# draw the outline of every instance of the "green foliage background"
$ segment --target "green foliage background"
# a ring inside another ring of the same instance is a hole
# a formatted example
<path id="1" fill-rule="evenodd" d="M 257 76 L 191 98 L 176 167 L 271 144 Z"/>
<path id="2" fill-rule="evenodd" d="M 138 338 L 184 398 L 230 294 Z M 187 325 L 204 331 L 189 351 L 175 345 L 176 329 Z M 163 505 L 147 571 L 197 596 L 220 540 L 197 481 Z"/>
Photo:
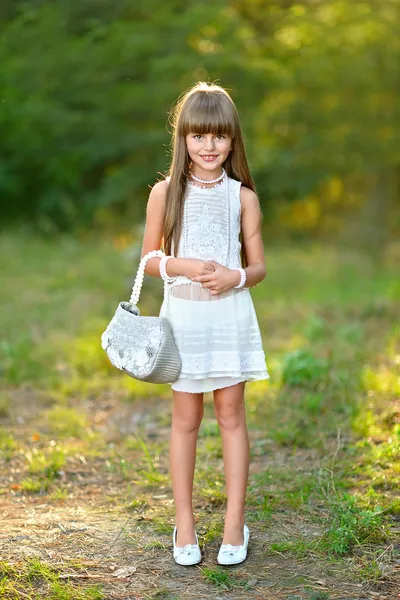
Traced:
<path id="1" fill-rule="evenodd" d="M 262 0 L 200 2 L 183 0 L 123 0 L 17 1 L 5 0 L 0 8 L 0 102 L 0 191 L 3 225 L 24 222 L 46 231 L 141 221 L 150 186 L 168 168 L 169 150 L 168 112 L 177 96 L 200 79 L 214 81 L 229 89 L 240 111 L 260 199 L 271 220 L 279 221 L 290 231 L 313 233 L 339 229 L 350 210 L 363 225 L 360 230 L 368 240 L 372 222 L 377 248 L 398 225 L 399 167 L 399 109 L 400 1 L 284 0 L 266 2 Z"/>

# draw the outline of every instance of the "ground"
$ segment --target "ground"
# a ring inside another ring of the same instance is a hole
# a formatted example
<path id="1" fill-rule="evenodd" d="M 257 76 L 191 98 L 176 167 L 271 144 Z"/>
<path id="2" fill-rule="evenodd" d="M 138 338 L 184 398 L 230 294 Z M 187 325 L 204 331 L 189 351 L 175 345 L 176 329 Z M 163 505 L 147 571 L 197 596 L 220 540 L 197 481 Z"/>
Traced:
<path id="1" fill-rule="evenodd" d="M 110 241 L 61 239 L 53 242 L 17 234 L 0 237 L 0 247 L 9 259 L 3 266 L 5 285 L 0 293 L 2 342 L 1 348 L 0 443 L 0 597 L 7 599 L 195 599 L 364 600 L 378 598 L 396 599 L 400 593 L 399 454 L 400 450 L 398 312 L 399 287 L 395 267 L 398 249 L 392 247 L 380 266 L 355 250 L 328 247 L 268 249 L 267 256 L 268 277 L 251 292 L 261 327 L 271 380 L 246 384 L 246 405 L 251 447 L 251 460 L 246 516 L 251 535 L 247 561 L 235 567 L 219 567 L 216 558 L 222 538 L 225 496 L 221 441 L 213 410 L 212 394 L 205 394 L 205 414 L 199 435 L 194 490 L 194 512 L 204 559 L 195 567 L 180 567 L 172 559 L 174 512 L 168 464 L 168 446 L 171 417 L 171 387 L 140 383 L 113 369 L 100 345 L 100 336 L 118 302 L 126 297 L 139 246 L 127 238 Z M 147 282 L 139 303 L 145 314 L 156 314 L 162 286 L 156 279 Z"/>

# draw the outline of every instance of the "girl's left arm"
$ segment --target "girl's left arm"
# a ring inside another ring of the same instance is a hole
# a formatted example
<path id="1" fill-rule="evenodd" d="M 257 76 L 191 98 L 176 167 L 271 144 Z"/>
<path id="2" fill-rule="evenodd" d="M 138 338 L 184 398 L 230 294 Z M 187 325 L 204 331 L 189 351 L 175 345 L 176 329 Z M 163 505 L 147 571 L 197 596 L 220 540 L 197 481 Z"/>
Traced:
<path id="1" fill-rule="evenodd" d="M 266 275 L 266 271 L 264 251 L 261 229 L 262 216 L 259 199 L 254 191 L 242 185 L 240 194 L 241 206 L 241 218 L 242 240 L 246 258 L 248 265 L 245 269 L 246 273 L 246 280 L 245 287 L 250 287 L 254 286 L 263 280 Z M 238 273 L 238 284 L 240 280 L 240 274 Z"/>
<path id="2" fill-rule="evenodd" d="M 246 275 L 245 287 L 252 287 L 264 279 L 266 275 L 266 271 L 263 244 L 261 232 L 261 224 L 262 216 L 259 201 L 257 196 L 251 189 L 241 186 L 241 223 L 243 246 L 248 265 L 245 269 Z M 210 273 L 192 278 L 192 281 L 197 281 L 202 283 L 202 287 L 210 289 L 210 294 L 215 295 L 223 292 L 238 285 L 241 279 L 240 272 L 236 269 L 231 269 L 216 262 L 211 260 L 208 262 L 214 266 L 215 271 Z"/>

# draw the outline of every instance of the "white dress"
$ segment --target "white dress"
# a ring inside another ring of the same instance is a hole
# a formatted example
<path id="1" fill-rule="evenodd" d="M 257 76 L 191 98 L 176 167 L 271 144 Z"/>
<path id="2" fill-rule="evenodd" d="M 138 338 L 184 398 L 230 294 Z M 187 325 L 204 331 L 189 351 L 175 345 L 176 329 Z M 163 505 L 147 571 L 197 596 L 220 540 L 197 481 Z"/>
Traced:
<path id="1" fill-rule="evenodd" d="M 208 289 L 184 276 L 177 276 L 173 282 L 164 285 L 164 299 L 160 309 L 160 316 L 168 318 L 180 353 L 182 368 L 178 379 L 171 384 L 173 390 L 197 393 L 207 392 L 232 385 L 242 381 L 255 381 L 269 378 L 263 348 L 261 334 L 249 288 L 233 288 L 221 294 L 212 295 Z M 211 188 L 201 187 L 188 181 L 186 188 L 182 232 L 178 252 L 171 251 L 172 256 L 213 260 L 230 268 L 241 267 L 239 235 L 241 218 L 240 190 L 241 182 L 226 176 L 221 183 Z"/>

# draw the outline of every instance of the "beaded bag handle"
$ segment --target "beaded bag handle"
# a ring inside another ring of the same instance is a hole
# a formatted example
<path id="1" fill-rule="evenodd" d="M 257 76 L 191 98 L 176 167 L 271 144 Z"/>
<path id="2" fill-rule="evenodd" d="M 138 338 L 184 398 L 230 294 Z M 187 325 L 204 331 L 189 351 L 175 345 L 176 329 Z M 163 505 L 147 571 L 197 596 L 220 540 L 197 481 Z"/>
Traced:
<path id="1" fill-rule="evenodd" d="M 164 252 L 160 250 L 154 250 L 147 253 L 141 260 L 137 272 L 132 290 L 132 293 L 129 302 L 136 304 L 138 303 L 140 295 L 144 277 L 145 267 L 148 260 L 153 257 L 160 257 L 165 256 Z"/>

